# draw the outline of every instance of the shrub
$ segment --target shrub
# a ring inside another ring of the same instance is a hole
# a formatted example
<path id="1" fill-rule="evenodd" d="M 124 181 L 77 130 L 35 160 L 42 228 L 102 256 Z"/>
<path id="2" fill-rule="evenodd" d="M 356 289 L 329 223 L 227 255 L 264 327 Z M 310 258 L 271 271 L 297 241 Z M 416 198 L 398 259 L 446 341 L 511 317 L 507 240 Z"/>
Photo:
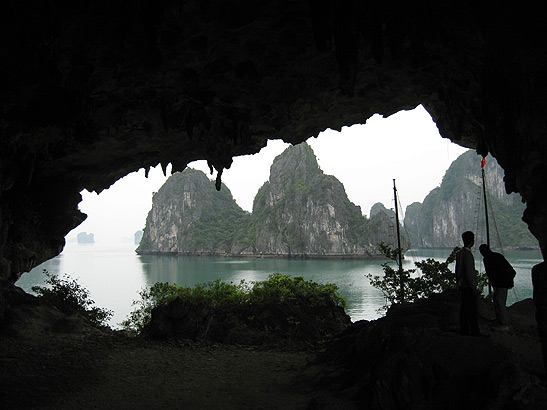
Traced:
<path id="1" fill-rule="evenodd" d="M 386 310 L 392 303 L 413 302 L 428 297 L 434 293 L 439 293 L 449 289 L 456 288 L 456 278 L 454 273 L 450 270 L 449 265 L 455 261 L 456 255 L 461 248 L 455 247 L 449 256 L 443 263 L 430 258 L 419 262 L 415 262 L 416 269 L 403 270 L 395 269 L 388 263 L 382 264 L 384 275 L 383 277 L 367 275 L 371 285 L 379 289 L 383 292 L 386 302 L 380 310 Z M 398 249 L 393 250 L 388 246 L 382 243 L 380 249 L 384 256 L 395 261 L 398 254 Z M 477 271 L 478 283 L 478 289 L 480 293 L 487 285 L 488 280 L 485 274 L 481 274 Z M 417 269 L 422 273 L 418 276 L 412 276 L 416 273 Z M 403 288 L 401 293 L 401 283 Z"/>
<path id="2" fill-rule="evenodd" d="M 248 297 L 248 287 L 245 281 L 242 280 L 238 285 L 223 282 L 219 279 L 205 284 L 197 284 L 194 288 L 182 287 L 170 283 L 159 282 L 150 287 L 139 292 L 140 299 L 133 301 L 132 305 L 137 307 L 129 315 L 127 319 L 120 324 L 125 329 L 140 334 L 151 319 L 151 312 L 154 307 L 167 304 L 178 297 L 185 300 L 195 303 L 205 303 L 209 304 L 213 307 L 217 307 L 242 304 Z"/>
<path id="3" fill-rule="evenodd" d="M 346 308 L 346 300 L 339 294 L 337 285 L 329 283 L 323 284 L 304 280 L 303 277 L 292 277 L 288 275 L 283 275 L 279 273 L 274 273 L 268 277 L 267 281 L 255 282 L 249 294 L 249 301 L 254 304 L 275 303 L 280 303 L 286 301 L 290 301 L 299 304 L 305 303 L 308 306 L 328 306 L 332 305 Z"/>
<path id="4" fill-rule="evenodd" d="M 47 278 L 45 282 L 50 286 L 48 287 L 35 286 L 31 289 L 43 300 L 54 306 L 62 312 L 69 315 L 78 314 L 84 317 L 94 326 L 99 327 L 108 326 L 107 322 L 114 315 L 112 311 L 94 306 L 95 302 L 89 298 L 89 291 L 76 282 L 76 280 L 69 278 L 66 274 L 61 279 L 55 274 L 51 274 L 45 269 L 42 271 Z"/>
<path id="5" fill-rule="evenodd" d="M 249 311 L 258 312 L 269 306 L 291 306 L 295 309 L 284 309 L 287 313 L 299 308 L 345 308 L 346 304 L 344 299 L 338 292 L 337 286 L 333 284 L 321 284 L 305 280 L 301 277 L 295 277 L 274 273 L 264 281 L 248 283 L 243 280 L 238 284 L 224 282 L 219 279 L 205 284 L 198 284 L 194 288 L 182 287 L 165 283 L 156 283 L 150 288 L 139 292 L 140 300 L 134 301 L 133 305 L 137 307 L 121 325 L 125 329 L 141 334 L 151 320 L 152 310 L 155 306 L 165 305 L 179 297 L 187 302 L 207 305 L 210 310 L 216 312 L 220 317 L 229 313 L 242 316 L 241 321 L 256 327 L 260 327 L 255 318 L 249 315 Z M 298 327 L 299 323 L 295 322 L 291 324 Z"/>

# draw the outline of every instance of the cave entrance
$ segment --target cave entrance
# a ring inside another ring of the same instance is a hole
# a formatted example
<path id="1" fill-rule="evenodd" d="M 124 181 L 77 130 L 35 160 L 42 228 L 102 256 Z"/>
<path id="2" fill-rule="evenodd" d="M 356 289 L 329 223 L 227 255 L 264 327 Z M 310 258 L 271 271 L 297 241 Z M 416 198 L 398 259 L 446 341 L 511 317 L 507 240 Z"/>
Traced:
<path id="1" fill-rule="evenodd" d="M 89 216 L 87 220 L 67 235 L 67 245 L 62 254 L 23 275 L 18 285 L 29 291 L 35 285 L 43 285 L 42 269 L 71 276 L 88 289 L 98 306 L 113 310 L 115 314 L 110 324 L 115 325 L 124 320 L 132 309 L 131 302 L 138 298 L 137 294 L 142 288 L 159 281 L 177 282 L 177 272 L 182 269 L 193 272 L 194 283 L 203 283 L 200 273 L 204 264 L 193 259 L 190 265 L 183 265 L 169 257 L 156 259 L 135 254 L 135 233 L 144 228 L 146 216 L 151 207 L 153 193 L 158 191 L 171 172 L 169 166 L 165 175 L 159 166 L 150 170 L 146 179 L 144 169 L 128 175 L 100 194 L 84 192 L 80 209 Z M 373 204 L 381 201 L 388 209 L 393 207 L 392 180 L 396 179 L 403 207 L 415 201 L 422 201 L 429 191 L 439 185 L 450 162 L 466 150 L 440 137 L 437 128 L 426 110 L 421 106 L 411 111 L 403 111 L 386 118 L 375 115 L 362 124 L 345 127 L 340 131 L 327 130 L 307 141 L 313 150 L 323 172 L 339 179 L 345 187 L 349 200 L 360 206 L 363 214 L 368 217 Z M 255 155 L 235 158 L 231 168 L 224 171 L 222 180 L 231 191 L 239 206 L 248 212 L 252 210 L 253 197 L 268 178 L 270 167 L 275 157 L 283 152 L 289 144 L 276 140 L 269 142 L 267 147 Z M 374 300 L 381 304 L 383 297 L 372 289 L 351 285 L 353 293 L 357 288 L 356 299 L 370 301 L 370 306 L 361 307 L 371 319 L 376 312 Z M 282 269 L 269 260 L 248 270 L 246 280 L 259 280 L 265 271 L 272 272 Z M 75 243 L 77 234 L 82 232 L 93 234 L 94 244 L 87 246 Z M 227 272 L 238 272 L 238 264 L 248 261 L 232 261 L 223 267 Z M 206 161 L 198 161 L 188 166 L 209 173 Z M 118 275 L 130 271 L 130 275 Z"/>

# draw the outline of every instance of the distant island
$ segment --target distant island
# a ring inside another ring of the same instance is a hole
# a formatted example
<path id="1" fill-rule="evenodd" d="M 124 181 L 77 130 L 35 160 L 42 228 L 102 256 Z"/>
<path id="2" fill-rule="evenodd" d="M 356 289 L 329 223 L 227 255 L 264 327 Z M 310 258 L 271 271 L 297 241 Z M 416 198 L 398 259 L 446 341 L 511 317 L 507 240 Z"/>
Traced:
<path id="1" fill-rule="evenodd" d="M 134 243 L 135 245 L 139 245 L 143 235 L 143 231 L 141 230 L 139 230 L 134 233 Z"/>
<path id="2" fill-rule="evenodd" d="M 77 243 L 82 244 L 91 244 L 95 243 L 94 239 L 94 235 L 93 233 L 81 232 L 77 234 Z"/>
<path id="3" fill-rule="evenodd" d="M 360 208 L 349 201 L 343 186 L 336 178 L 323 173 L 309 144 L 303 143 L 288 148 L 275 159 L 270 169 L 269 179 L 259 190 L 254 200 L 252 213 L 245 212 L 236 203 L 227 187 L 223 184 L 219 192 L 215 190 L 214 184 L 203 172 L 191 169 L 173 174 L 153 197 L 153 204 L 146 220 L 146 224 L 137 254 L 220 255 L 248 257 L 328 258 L 372 258 L 381 257 L 378 247 L 379 242 L 394 243 L 395 225 L 388 212 L 380 209 L 370 219 L 363 216 Z"/>

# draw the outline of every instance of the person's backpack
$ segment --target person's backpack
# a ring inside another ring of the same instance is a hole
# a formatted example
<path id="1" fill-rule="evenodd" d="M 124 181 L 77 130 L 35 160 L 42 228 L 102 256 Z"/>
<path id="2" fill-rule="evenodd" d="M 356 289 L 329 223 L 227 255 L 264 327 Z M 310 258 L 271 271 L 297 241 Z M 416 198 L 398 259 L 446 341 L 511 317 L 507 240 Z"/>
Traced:
<path id="1" fill-rule="evenodd" d="M 513 288 L 514 286 L 514 277 L 516 276 L 516 272 L 514 268 L 508 263 L 507 264 L 507 268 L 505 273 L 507 282 L 507 283 L 511 285 L 507 288 Z"/>

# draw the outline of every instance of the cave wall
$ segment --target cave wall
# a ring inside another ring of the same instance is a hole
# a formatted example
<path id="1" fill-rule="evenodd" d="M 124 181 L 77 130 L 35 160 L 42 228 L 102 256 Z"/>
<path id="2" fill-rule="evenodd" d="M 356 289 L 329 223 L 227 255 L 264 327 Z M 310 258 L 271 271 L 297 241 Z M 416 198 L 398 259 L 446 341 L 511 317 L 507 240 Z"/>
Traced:
<path id="1" fill-rule="evenodd" d="M 546 58 L 542 15 L 534 1 L 500 2 L 488 7 L 479 2 L 445 1 L 291 1 L 212 0 L 202 1 L 44 1 L 30 0 L 3 4 L 0 43 L 0 279 L 12 282 L 23 272 L 58 254 L 64 245 L 64 236 L 86 218 L 77 208 L 82 188 L 100 192 L 128 173 L 159 164 L 173 163 L 173 171 L 180 171 L 192 160 L 205 159 L 221 174 L 235 156 L 256 153 L 272 138 L 297 144 L 322 131 L 366 121 L 374 113 L 388 115 L 423 104 L 437 124 L 442 136 L 466 147 L 495 156 L 506 173 L 506 190 L 520 193 L 527 204 L 525 220 L 545 251 L 547 243 L 546 177 Z"/>

